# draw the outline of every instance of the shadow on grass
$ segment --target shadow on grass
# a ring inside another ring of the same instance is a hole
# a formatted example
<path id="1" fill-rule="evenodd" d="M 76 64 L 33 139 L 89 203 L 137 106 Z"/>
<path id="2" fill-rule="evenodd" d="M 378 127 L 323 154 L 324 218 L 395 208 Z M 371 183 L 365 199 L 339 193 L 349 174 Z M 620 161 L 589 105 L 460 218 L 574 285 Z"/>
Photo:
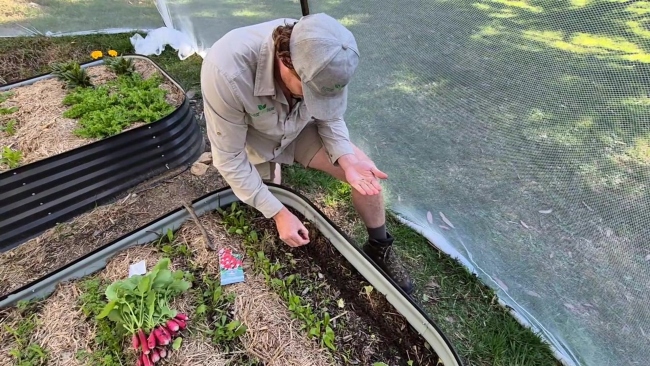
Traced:
<path id="1" fill-rule="evenodd" d="M 13 16 L 0 18 L 0 35 L 24 35 L 26 31 L 44 34 L 49 31 L 54 33 L 88 31 L 114 28 L 135 29 L 150 29 L 164 26 L 163 21 L 153 2 L 138 0 L 134 1 L 114 0 L 87 0 L 83 1 L 67 0 L 36 0 L 28 3 L 14 0 L 0 0 L 4 4 L 3 8 L 20 10 Z"/>
<path id="2" fill-rule="evenodd" d="M 648 334 L 650 278 L 646 260 L 650 201 L 646 195 L 650 174 L 650 105 L 648 33 L 640 29 L 650 12 L 649 2 L 569 1 L 442 1 L 384 2 L 381 7 L 371 2 L 343 2 L 327 11 L 341 20 L 346 19 L 361 48 L 362 61 L 352 86 L 347 119 L 353 138 L 390 176 L 388 183 L 392 207 L 431 232 L 437 232 L 471 261 L 483 280 L 499 290 L 500 296 L 538 326 L 566 355 L 586 364 L 633 364 L 649 357 L 642 334 Z M 523 354 L 512 350 L 507 358 L 478 333 L 502 339 L 490 325 L 478 326 L 474 335 L 467 331 L 478 324 L 456 318 L 474 313 L 470 298 L 463 305 L 455 302 L 453 312 L 438 303 L 426 307 L 461 346 L 463 355 L 482 364 L 547 364 L 543 351 L 536 362 L 522 362 Z M 416 269 L 422 285 L 435 271 L 428 262 L 413 261 L 428 268 Z M 416 244 L 405 253 L 414 257 L 425 249 Z M 455 228 L 450 228 L 439 213 L 443 213 Z M 422 296 L 431 291 L 421 287 Z"/>

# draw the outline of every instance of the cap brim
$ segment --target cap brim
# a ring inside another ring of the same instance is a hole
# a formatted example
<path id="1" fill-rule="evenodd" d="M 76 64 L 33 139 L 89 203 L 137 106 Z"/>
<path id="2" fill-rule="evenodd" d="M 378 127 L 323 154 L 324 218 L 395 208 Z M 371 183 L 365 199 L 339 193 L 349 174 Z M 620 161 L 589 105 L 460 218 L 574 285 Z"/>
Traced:
<path id="1" fill-rule="evenodd" d="M 303 85 L 303 95 L 308 112 L 313 118 L 323 120 L 329 120 L 343 117 L 347 107 L 347 96 L 348 90 L 347 86 L 342 89 L 341 92 L 334 94 L 323 94 L 315 92 L 307 85 Z"/>

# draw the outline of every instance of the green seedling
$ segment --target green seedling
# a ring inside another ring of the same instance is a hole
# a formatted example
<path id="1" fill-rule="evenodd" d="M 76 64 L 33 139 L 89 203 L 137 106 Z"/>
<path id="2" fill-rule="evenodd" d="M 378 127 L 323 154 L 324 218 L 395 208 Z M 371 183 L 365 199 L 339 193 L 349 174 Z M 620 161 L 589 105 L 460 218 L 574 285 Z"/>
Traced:
<path id="1" fill-rule="evenodd" d="M 159 87 L 163 80 L 159 75 L 144 79 L 138 72 L 126 75 L 121 75 L 116 79 L 93 88 L 78 88 L 67 94 L 62 103 L 70 108 L 63 113 L 63 117 L 77 119 L 79 127 L 73 132 L 78 136 L 85 138 L 106 138 L 120 133 L 135 122 L 152 123 L 173 112 L 174 107 L 165 100 L 167 92 Z"/>
<path id="2" fill-rule="evenodd" d="M 3 147 L 2 152 L 0 155 L 0 164 L 6 165 L 11 169 L 19 167 L 22 159 L 22 152 L 18 150 L 14 150 L 7 146 Z"/>
<path id="3" fill-rule="evenodd" d="M 12 107 L 0 107 L 0 115 L 8 115 L 16 112 L 17 110 L 18 112 L 18 107 L 14 106 Z"/>
<path id="4" fill-rule="evenodd" d="M 4 125 L 0 125 L 0 131 L 5 132 L 8 136 L 12 136 L 15 135 L 16 131 L 16 127 L 17 121 L 14 119 L 7 121 Z"/>
<path id="5" fill-rule="evenodd" d="M 199 303 L 195 311 L 198 316 L 205 316 L 211 326 L 204 333 L 210 336 L 214 344 L 217 344 L 227 352 L 234 347 L 233 342 L 247 332 L 247 326 L 237 319 L 231 319 L 231 311 L 235 298 L 235 294 L 225 294 L 221 285 L 218 279 L 213 279 L 204 274 L 200 286 L 201 297 L 199 296 Z"/>
<path id="6" fill-rule="evenodd" d="M 117 75 L 129 75 L 136 71 L 135 70 L 134 64 L 132 59 L 128 59 L 120 56 L 120 57 L 104 58 L 104 64 Z"/>
<path id="7" fill-rule="evenodd" d="M 13 336 L 16 346 L 9 351 L 9 355 L 13 357 L 15 364 L 20 365 L 39 366 L 47 364 L 47 352 L 38 344 L 30 342 L 31 338 L 37 326 L 35 313 L 30 313 L 29 308 L 30 304 L 23 302 L 18 307 L 22 312 L 29 313 L 19 322 L 15 328 L 7 325 L 4 326 L 5 331 Z"/>
<path id="8" fill-rule="evenodd" d="M 2 103 L 4 102 L 13 96 L 13 91 L 6 91 L 8 92 L 4 92 L 0 93 L 0 103 Z"/>
<path id="9" fill-rule="evenodd" d="M 79 63 L 72 61 L 68 62 L 63 62 L 53 63 L 50 65 L 51 73 L 60 80 L 66 83 L 66 87 L 70 89 L 91 87 L 92 85 L 91 81 L 86 69 L 82 68 Z"/>

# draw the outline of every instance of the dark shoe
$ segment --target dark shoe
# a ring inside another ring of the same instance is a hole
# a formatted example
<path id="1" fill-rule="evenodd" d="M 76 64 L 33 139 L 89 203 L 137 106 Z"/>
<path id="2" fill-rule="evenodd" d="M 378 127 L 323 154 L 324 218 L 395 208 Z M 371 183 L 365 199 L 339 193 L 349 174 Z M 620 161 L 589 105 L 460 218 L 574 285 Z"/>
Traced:
<path id="1" fill-rule="evenodd" d="M 365 243 L 362 249 L 369 257 L 409 295 L 412 293 L 414 286 L 405 268 L 393 250 L 393 245 L 394 238 L 387 232 L 388 239 L 381 241 L 370 239 Z"/>

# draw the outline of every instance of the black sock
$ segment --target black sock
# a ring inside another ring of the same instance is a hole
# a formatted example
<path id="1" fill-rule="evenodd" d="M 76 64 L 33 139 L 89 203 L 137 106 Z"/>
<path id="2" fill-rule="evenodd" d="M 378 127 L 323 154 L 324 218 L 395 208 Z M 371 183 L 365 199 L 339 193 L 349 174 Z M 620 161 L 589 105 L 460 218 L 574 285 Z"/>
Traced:
<path id="1" fill-rule="evenodd" d="M 367 228 L 368 233 L 371 239 L 380 240 L 382 240 L 387 239 L 386 226 L 385 224 L 381 226 L 376 228 Z"/>

